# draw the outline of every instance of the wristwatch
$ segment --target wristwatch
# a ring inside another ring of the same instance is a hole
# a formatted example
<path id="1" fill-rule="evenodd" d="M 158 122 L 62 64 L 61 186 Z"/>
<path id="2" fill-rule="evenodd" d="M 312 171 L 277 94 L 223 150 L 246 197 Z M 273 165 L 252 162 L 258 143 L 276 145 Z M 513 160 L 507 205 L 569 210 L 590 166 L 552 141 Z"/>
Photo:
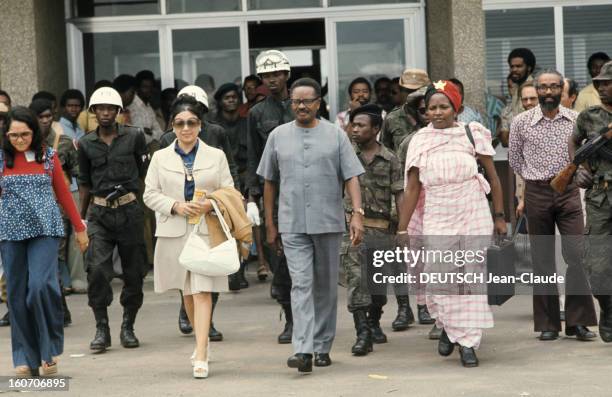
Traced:
<path id="1" fill-rule="evenodd" d="M 504 212 L 496 212 L 495 214 L 494 212 L 494 217 L 497 218 L 505 218 L 505 216 Z"/>
<path id="2" fill-rule="evenodd" d="M 353 214 L 358 213 L 362 215 L 363 216 L 365 216 L 365 210 L 364 212 L 363 208 L 353 208 L 351 213 Z"/>

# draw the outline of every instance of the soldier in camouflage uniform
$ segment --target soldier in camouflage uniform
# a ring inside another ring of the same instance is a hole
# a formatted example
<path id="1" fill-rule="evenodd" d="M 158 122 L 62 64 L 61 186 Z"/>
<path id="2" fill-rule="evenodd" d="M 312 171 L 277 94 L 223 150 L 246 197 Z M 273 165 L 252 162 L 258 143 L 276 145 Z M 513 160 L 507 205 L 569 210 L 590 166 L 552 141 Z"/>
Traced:
<path id="1" fill-rule="evenodd" d="M 418 69 L 406 69 L 403 73 L 400 79 L 400 85 L 401 89 L 409 92 L 406 103 L 401 107 L 395 109 L 386 116 L 381 132 L 380 141 L 388 148 L 395 153 L 402 162 L 405 161 L 405 157 L 408 143 L 400 145 L 422 127 L 416 104 L 418 102 L 413 94 L 414 94 L 431 83 L 426 71 Z M 396 285 L 395 291 L 398 307 L 398 312 L 396 317 L 392 324 L 393 331 L 401 331 L 407 329 L 414 321 L 414 315 L 410 306 L 408 293 L 404 288 L 400 288 Z M 431 319 L 428 313 L 425 316 L 426 306 L 422 305 L 425 311 L 422 323 L 430 323 Z M 397 217 L 393 208 L 394 218 Z"/>
<path id="2" fill-rule="evenodd" d="M 586 204 L 587 224 L 584 233 L 588 235 L 586 240 L 585 265 L 594 296 L 598 299 L 601 310 L 599 328 L 600 336 L 604 342 L 612 342 L 612 248 L 610 241 L 612 234 L 612 142 L 608 142 L 588 162 L 589 169 L 581 167 L 576 174 L 576 182 L 578 186 L 587 189 L 585 196 Z M 601 105 L 593 106 L 580 113 L 577 119 L 572 140 L 570 140 L 570 154 L 572 158 L 575 147 L 580 145 L 585 139 L 593 139 L 598 135 L 598 131 L 607 125 L 612 131 L 612 60 L 603 66 L 599 75 L 592 79 L 598 90 L 602 103 Z"/>
<path id="3" fill-rule="evenodd" d="M 357 155 L 366 172 L 358 177 L 361 188 L 362 203 L 365 214 L 363 223 L 365 231 L 364 238 L 372 237 L 382 241 L 385 237 L 393 240 L 392 206 L 394 198 L 397 206 L 403 194 L 403 173 L 399 160 L 392 151 L 375 141 L 382 123 L 382 109 L 375 104 L 367 104 L 352 111 L 350 117 L 352 138 L 356 145 Z M 362 271 L 362 253 L 359 247 L 352 247 L 349 236 L 345 234 L 341 250 L 341 261 L 345 273 L 348 292 L 348 309 L 353 315 L 358 340 L 352 347 L 352 353 L 359 356 L 368 354 L 372 349 L 372 343 L 386 343 L 387 339 L 380 326 L 380 319 L 383 312 L 382 308 L 387 302 L 386 295 L 371 295 L 361 289 Z M 348 215 L 353 207 L 350 198 L 345 196 L 345 208 Z"/>
<path id="4" fill-rule="evenodd" d="M 259 227 L 260 219 L 258 207 L 262 207 L 260 201 L 263 194 L 263 179 L 258 176 L 256 172 L 266 144 L 268 136 L 276 127 L 294 120 L 294 115 L 291 109 L 287 83 L 290 72 L 290 65 L 288 59 L 282 52 L 274 50 L 261 52 L 256 60 L 256 69 L 257 73 L 272 94 L 251 108 L 247 120 L 247 187 L 249 198 L 247 206 L 247 214 L 254 225 L 256 244 L 265 246 L 266 256 L 274 274 L 271 287 L 271 295 L 282 306 L 286 320 L 284 331 L 277 337 L 278 343 L 285 344 L 291 343 L 292 339 L 293 321 L 290 296 L 292 284 L 285 255 L 282 251 L 263 245 L 265 230 Z M 274 222 L 278 221 L 277 214 L 274 214 Z M 278 202 L 275 206 L 276 212 L 278 208 Z"/>

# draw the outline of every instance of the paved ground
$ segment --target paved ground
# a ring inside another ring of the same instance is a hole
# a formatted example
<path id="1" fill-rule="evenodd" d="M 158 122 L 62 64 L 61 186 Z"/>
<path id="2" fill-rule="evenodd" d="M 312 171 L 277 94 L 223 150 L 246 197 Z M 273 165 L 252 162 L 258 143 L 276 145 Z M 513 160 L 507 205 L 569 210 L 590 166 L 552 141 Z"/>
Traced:
<path id="1" fill-rule="evenodd" d="M 517 296 L 495 311 L 496 328 L 487 331 L 478 355 L 482 366 L 466 370 L 460 366 L 458 352 L 445 359 L 436 353 L 436 343 L 425 338 L 430 326 L 415 326 L 406 332 L 394 333 L 389 329 L 396 307 L 393 299 L 383 316 L 383 325 L 390 343 L 375 346 L 375 352 L 365 357 L 354 357 L 349 353 L 354 337 L 351 318 L 345 308 L 345 289 L 340 290 L 338 333 L 332 353 L 333 366 L 317 369 L 310 375 L 301 376 L 286 367 L 285 362 L 291 351 L 290 345 L 276 345 L 276 337 L 283 324 L 279 319 L 279 307 L 269 297 L 269 284 L 252 281 L 250 289 L 222 295 L 214 321 L 226 339 L 212 345 L 211 377 L 205 380 L 193 380 L 188 359 L 193 349 L 193 337 L 180 335 L 177 328 L 178 297 L 173 293 L 158 295 L 152 292 L 152 280 L 149 276 L 146 285 L 145 304 L 139 315 L 136 330 L 142 345 L 140 349 L 128 350 L 119 347 L 118 336 L 121 314 L 118 302 L 119 284 L 115 285 L 116 299 L 111 311 L 112 349 L 103 355 L 89 355 L 88 344 L 94 333 L 94 323 L 84 295 L 73 295 L 68 298 L 74 324 L 66 329 L 65 353 L 59 362 L 61 374 L 71 377 L 70 391 L 64 394 L 74 396 L 311 396 L 531 396 L 612 396 L 612 344 L 606 345 L 599 341 L 582 343 L 566 337 L 554 342 L 539 342 L 532 330 L 530 296 Z M 0 375 L 12 375 L 9 328 L 0 328 Z"/>

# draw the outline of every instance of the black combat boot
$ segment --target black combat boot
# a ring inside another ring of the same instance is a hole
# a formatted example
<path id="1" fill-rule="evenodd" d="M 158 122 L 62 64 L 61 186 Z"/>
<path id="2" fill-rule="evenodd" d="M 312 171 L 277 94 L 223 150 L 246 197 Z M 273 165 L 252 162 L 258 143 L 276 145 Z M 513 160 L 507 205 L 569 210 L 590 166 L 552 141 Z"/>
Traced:
<path id="1" fill-rule="evenodd" d="M 240 264 L 240 268 L 238 272 L 238 277 L 240 289 L 245 289 L 249 287 L 249 284 L 247 280 L 245 275 L 246 267 L 247 265 L 245 261 Z"/>
<path id="2" fill-rule="evenodd" d="M 365 310 L 355 310 L 353 313 L 353 317 L 356 331 L 357 339 L 355 343 L 351 349 L 352 354 L 358 356 L 364 356 L 373 351 L 372 340 L 372 333 L 370 328 Z"/>
<path id="3" fill-rule="evenodd" d="M 125 308 L 123 316 L 123 321 L 121 326 L 120 339 L 121 345 L 125 348 L 135 348 L 139 347 L 139 341 L 134 333 L 134 324 L 136 316 L 138 310 Z"/>
<path id="4" fill-rule="evenodd" d="M 409 295 L 397 295 L 396 297 L 398 305 L 398 313 L 395 319 L 392 324 L 393 331 L 402 331 L 408 329 L 410 325 L 414 323 L 415 319 L 411 308 L 409 302 Z"/>
<path id="5" fill-rule="evenodd" d="M 417 305 L 418 313 L 418 318 L 419 324 L 433 324 L 435 323 L 435 319 L 431 318 L 430 314 L 426 305 Z"/>
<path id="6" fill-rule="evenodd" d="M 282 306 L 285 316 L 286 321 L 283 332 L 278 336 L 278 344 L 288 344 L 292 342 L 293 318 L 290 304 L 283 304 Z"/>
<path id="7" fill-rule="evenodd" d="M 599 303 L 601 309 L 599 325 L 599 333 L 601 338 L 604 342 L 608 343 L 612 342 L 612 296 L 608 295 L 595 295 Z"/>
<path id="8" fill-rule="evenodd" d="M 94 338 L 90 344 L 90 349 L 95 353 L 104 353 L 111 345 L 111 338 L 107 311 L 106 307 L 102 309 L 95 309 L 94 314 L 96 322 L 96 333 Z"/>
<path id="9" fill-rule="evenodd" d="M 382 307 L 373 305 L 369 307 L 368 324 L 371 330 L 373 343 L 378 344 L 387 343 L 387 337 L 382 330 L 380 324 L 380 320 L 383 313 Z"/>
<path id="10" fill-rule="evenodd" d="M 240 269 L 238 272 L 230 274 L 228 277 L 229 289 L 231 291 L 239 291 L 241 287 L 240 278 Z"/>
<path id="11" fill-rule="evenodd" d="M 209 331 L 209 340 L 214 342 L 218 342 L 223 340 L 223 334 L 220 332 L 214 327 L 213 318 L 214 311 L 218 300 L 218 292 L 215 299 L 214 297 L 212 300 L 211 321 Z"/>
<path id="12" fill-rule="evenodd" d="M 187 335 L 192 333 L 193 332 L 193 328 L 190 322 L 186 312 L 183 300 L 181 298 L 181 304 L 179 313 L 178 322 L 179 329 L 181 333 Z"/>

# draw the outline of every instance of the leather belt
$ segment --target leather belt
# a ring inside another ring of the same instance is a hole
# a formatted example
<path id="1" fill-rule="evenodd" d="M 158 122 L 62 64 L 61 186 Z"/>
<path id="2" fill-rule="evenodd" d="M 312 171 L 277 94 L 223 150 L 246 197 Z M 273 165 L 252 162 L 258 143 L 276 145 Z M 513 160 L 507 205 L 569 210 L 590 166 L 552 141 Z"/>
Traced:
<path id="1" fill-rule="evenodd" d="M 93 203 L 96 205 L 105 207 L 114 208 L 125 205 L 134 201 L 137 199 L 136 195 L 131 192 L 119 197 L 113 201 L 108 201 L 104 198 L 95 196 L 93 198 Z"/>
<path id="2" fill-rule="evenodd" d="M 555 178 L 549 178 L 551 179 L 541 180 L 527 180 L 524 182 L 537 185 L 550 185 L 550 182 Z"/>
<path id="3" fill-rule="evenodd" d="M 362 222 L 364 227 L 376 228 L 381 229 L 389 229 L 390 223 L 390 221 L 382 219 L 372 218 L 365 218 L 364 216 L 363 222 Z M 346 214 L 346 219 L 347 223 L 350 223 L 351 218 L 351 214 Z"/>

